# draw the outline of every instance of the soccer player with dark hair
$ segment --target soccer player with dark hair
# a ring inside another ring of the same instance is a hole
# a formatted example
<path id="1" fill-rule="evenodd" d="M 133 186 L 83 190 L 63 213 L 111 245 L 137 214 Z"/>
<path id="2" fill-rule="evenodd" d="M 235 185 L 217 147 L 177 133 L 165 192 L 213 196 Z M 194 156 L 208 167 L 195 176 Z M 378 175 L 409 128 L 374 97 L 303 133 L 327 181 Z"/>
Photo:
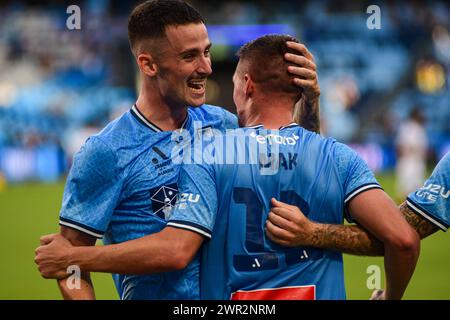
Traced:
<path id="1" fill-rule="evenodd" d="M 401 215 L 392 200 L 385 194 L 363 160 L 347 146 L 304 129 L 293 122 L 293 109 L 299 94 L 291 82 L 292 76 L 284 70 L 289 66 L 283 57 L 288 51 L 286 40 L 296 40 L 288 36 L 270 35 L 259 38 L 244 46 L 239 52 L 240 59 L 233 77 L 234 89 L 233 95 L 242 128 L 215 135 L 213 149 L 206 153 L 204 148 L 193 147 L 191 162 L 186 160 L 181 169 L 178 184 L 180 196 L 168 220 L 167 227 L 159 233 L 116 245 L 77 248 L 55 235 L 42 239 L 50 244 L 41 248 L 45 262 L 42 267 L 53 277 L 58 276 L 69 264 L 79 265 L 82 270 L 106 272 L 130 272 L 135 274 L 159 271 L 168 268 L 185 268 L 202 245 L 200 290 L 202 299 L 345 299 L 342 254 L 334 251 L 310 248 L 287 248 L 279 246 L 265 237 L 264 228 L 270 208 L 270 199 L 275 198 L 298 207 L 312 219 L 324 223 L 342 224 L 344 211 L 383 242 L 385 249 L 385 262 L 387 277 L 387 299 L 400 299 L 416 266 L 420 240 Z M 172 227 L 180 228 L 185 238 L 179 238 L 178 252 L 165 253 L 171 240 L 165 234 L 165 230 Z M 178 264 L 170 265 L 169 253 L 177 256 Z"/>
<path id="2" fill-rule="evenodd" d="M 115 244 L 138 238 L 161 231 L 162 236 L 170 240 L 153 258 L 157 260 L 168 259 L 168 265 L 157 270 L 161 273 L 137 276 L 131 270 L 112 275 L 121 299 L 198 299 L 199 261 L 191 256 L 192 263 L 181 270 L 178 259 L 179 252 L 192 251 L 184 245 L 185 232 L 175 227 L 165 227 L 168 215 L 177 195 L 177 183 L 180 164 L 174 163 L 172 150 L 179 142 L 172 139 L 172 130 L 181 129 L 193 136 L 195 132 L 207 128 L 220 130 L 237 127 L 237 119 L 234 115 L 221 108 L 205 104 L 205 94 L 207 78 L 212 73 L 210 51 L 211 45 L 203 19 L 195 9 L 183 1 L 171 0 L 152 0 L 138 5 L 130 15 L 128 26 L 130 45 L 139 68 L 141 83 L 138 99 L 128 112 L 109 124 L 99 133 L 90 137 L 76 155 L 66 183 L 60 215 L 61 235 L 75 246 L 93 246 L 98 238 L 103 238 L 104 244 Z M 302 76 L 309 68 L 304 57 L 295 56 L 296 61 L 303 60 L 293 72 L 301 77 L 299 87 L 306 88 L 303 97 L 306 103 L 317 103 L 318 85 L 314 70 L 309 76 Z M 94 290 L 88 272 L 83 272 L 81 290 L 70 290 L 64 281 L 58 281 L 64 299 L 95 299 Z M 300 55 L 306 55 L 306 49 L 296 45 Z M 36 262 L 41 262 L 38 249 Z M 180 269 L 171 273 L 163 271 Z M 202 123 L 198 129 L 195 123 Z"/>

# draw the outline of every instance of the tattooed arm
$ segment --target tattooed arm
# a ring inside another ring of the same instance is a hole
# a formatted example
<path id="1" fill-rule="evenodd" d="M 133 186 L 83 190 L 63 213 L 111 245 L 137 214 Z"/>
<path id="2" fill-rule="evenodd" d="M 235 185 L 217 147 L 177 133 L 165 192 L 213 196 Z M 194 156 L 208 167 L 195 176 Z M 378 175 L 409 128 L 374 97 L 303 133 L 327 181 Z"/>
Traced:
<path id="1" fill-rule="evenodd" d="M 339 225 L 315 223 L 307 219 L 298 208 L 294 207 L 296 217 L 293 222 L 291 229 L 277 236 L 272 233 L 268 232 L 268 235 L 271 240 L 285 246 L 310 246 L 329 250 L 340 251 L 347 254 L 369 256 L 380 256 L 384 255 L 384 244 L 361 226 L 353 225 Z M 430 222 L 413 212 L 404 202 L 399 206 L 400 211 L 411 227 L 415 229 L 421 239 L 422 239 L 436 232 L 438 228 Z M 269 215 L 269 221 L 275 224 L 279 221 L 276 214 L 272 211 Z"/>
<path id="2" fill-rule="evenodd" d="M 308 240 L 310 246 L 336 251 L 340 251 L 344 253 L 355 255 L 374 256 L 384 256 L 384 247 L 383 243 L 363 228 L 359 226 L 353 225 L 348 226 L 327 224 L 315 224 L 315 226 L 312 230 L 312 234 Z"/>
<path id="3" fill-rule="evenodd" d="M 400 205 L 400 210 L 403 215 L 409 224 L 416 230 L 419 235 L 420 239 L 427 237 L 432 234 L 439 230 L 439 228 L 427 220 L 420 216 L 414 212 L 407 206 L 406 202 L 403 202 L 401 206 Z"/>
<path id="4" fill-rule="evenodd" d="M 414 271 L 419 254 L 420 247 L 418 235 L 408 224 L 400 213 L 394 202 L 381 189 L 371 189 L 359 194 L 348 202 L 348 209 L 354 219 L 376 237 L 383 244 L 384 261 L 386 276 L 386 299 L 401 299 L 405 290 Z M 282 245 L 291 244 L 299 246 L 296 237 L 300 234 L 296 228 L 298 224 L 299 211 L 297 207 L 288 205 L 272 199 L 273 205 L 267 223 L 267 234 L 270 239 Z M 317 237 L 313 237 L 312 240 L 319 238 L 324 239 L 331 238 L 334 234 L 325 233 Z M 311 233 L 315 235 L 317 223 L 310 223 Z M 313 242 L 304 245 L 314 246 Z M 303 216 L 303 221 L 308 220 Z M 359 239 L 351 234 L 354 239 Z"/>
<path id="5" fill-rule="evenodd" d="M 355 255 L 382 256 L 384 253 L 384 244 L 362 227 L 355 225 L 346 226 L 342 225 L 320 224 L 316 224 L 316 227 L 311 235 L 311 246 L 329 249 Z M 421 239 L 422 239 L 436 232 L 438 228 L 427 220 L 412 211 L 404 202 L 399 208 L 402 214 L 412 228 L 415 229 Z"/>
<path id="6" fill-rule="evenodd" d="M 284 58 L 295 66 L 288 66 L 288 72 L 295 76 L 293 80 L 294 84 L 298 86 L 302 89 L 302 97 L 297 103 L 294 110 L 294 121 L 307 130 L 320 133 L 320 105 L 319 101 L 320 93 L 320 87 L 318 81 L 317 71 L 313 56 L 309 51 L 304 44 L 293 42 L 287 42 L 287 46 L 298 54 L 287 53 Z"/>
<path id="7" fill-rule="evenodd" d="M 319 99 L 310 99 L 302 98 L 296 105 L 294 111 L 294 121 L 304 128 L 310 131 L 320 134 L 320 106 Z"/>

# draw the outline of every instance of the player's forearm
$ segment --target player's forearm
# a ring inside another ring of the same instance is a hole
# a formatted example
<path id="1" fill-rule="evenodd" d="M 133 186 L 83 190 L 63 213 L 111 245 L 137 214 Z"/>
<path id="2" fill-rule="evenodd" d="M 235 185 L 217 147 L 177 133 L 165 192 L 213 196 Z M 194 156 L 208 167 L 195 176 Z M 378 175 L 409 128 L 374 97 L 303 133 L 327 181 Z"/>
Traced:
<path id="1" fill-rule="evenodd" d="M 424 218 L 420 216 L 414 212 L 407 206 L 406 202 L 403 202 L 399 207 L 400 211 L 409 224 L 418 234 L 421 239 L 425 238 L 439 230 L 437 227 Z"/>
<path id="2" fill-rule="evenodd" d="M 299 102 L 295 112 L 294 119 L 299 125 L 306 129 L 310 131 L 315 132 L 320 134 L 320 100 L 318 96 L 317 98 L 306 101 L 303 99 Z"/>
<path id="3" fill-rule="evenodd" d="M 384 256 L 384 244 L 374 236 L 363 228 L 356 225 L 348 226 L 342 225 L 320 224 L 315 224 L 315 232 L 310 238 L 311 246 L 324 249 L 338 251 L 345 253 L 354 255 L 373 256 Z M 409 224 L 418 234 L 421 239 L 427 237 L 439 229 L 427 221 L 410 210 L 404 202 L 399 208 L 401 212 Z"/>
<path id="4" fill-rule="evenodd" d="M 369 256 L 382 256 L 384 253 L 384 247 L 382 242 L 359 226 L 351 225 L 353 226 L 314 223 L 314 231 L 309 240 L 311 246 L 328 250 L 339 251 L 347 254 Z"/>
<path id="5" fill-rule="evenodd" d="M 180 269 L 184 266 L 180 258 L 178 258 L 178 249 L 174 247 L 177 246 L 169 241 L 159 241 L 152 235 L 119 244 L 91 247 L 77 247 L 72 249 L 69 258 L 70 264 L 77 265 L 84 271 L 113 273 L 126 274 L 144 274 L 171 271 Z"/>
<path id="6" fill-rule="evenodd" d="M 80 280 L 76 279 L 67 278 L 65 279 L 57 280 L 59 289 L 64 300 L 94 300 L 96 299 L 94 290 L 90 276 L 88 273 L 82 273 Z"/>
<path id="7" fill-rule="evenodd" d="M 386 283 L 386 299 L 401 299 L 413 274 L 419 254 L 419 242 L 417 239 L 417 246 L 413 246 L 406 248 L 393 247 L 389 245 L 385 244 L 385 255 L 384 262 L 385 260 Z"/>

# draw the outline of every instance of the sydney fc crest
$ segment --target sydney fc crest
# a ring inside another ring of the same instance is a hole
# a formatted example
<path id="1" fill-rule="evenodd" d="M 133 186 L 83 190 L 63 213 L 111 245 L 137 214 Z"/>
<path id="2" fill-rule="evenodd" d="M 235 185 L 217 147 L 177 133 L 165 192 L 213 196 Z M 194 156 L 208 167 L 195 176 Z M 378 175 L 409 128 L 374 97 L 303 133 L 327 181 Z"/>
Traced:
<path id="1" fill-rule="evenodd" d="M 158 187 L 151 190 L 150 191 L 152 206 L 153 213 L 163 219 L 168 221 L 172 209 L 175 205 L 177 198 L 178 193 L 177 184 L 173 182 L 173 184 Z"/>

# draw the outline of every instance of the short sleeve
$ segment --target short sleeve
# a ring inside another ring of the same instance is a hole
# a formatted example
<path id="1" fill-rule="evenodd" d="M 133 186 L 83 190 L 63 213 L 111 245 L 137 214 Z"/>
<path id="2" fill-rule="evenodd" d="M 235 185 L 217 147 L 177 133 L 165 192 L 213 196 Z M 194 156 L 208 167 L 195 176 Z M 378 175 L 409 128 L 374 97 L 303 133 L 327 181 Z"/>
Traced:
<path id="1" fill-rule="evenodd" d="M 441 229 L 445 231 L 450 227 L 450 153 L 447 153 L 444 157 L 438 164 L 429 178 L 421 188 L 407 196 L 407 206 L 413 211 L 426 219 Z"/>
<path id="2" fill-rule="evenodd" d="M 211 238 L 218 206 L 216 186 L 214 175 L 214 169 L 213 164 L 199 163 L 193 163 L 189 164 L 183 164 L 180 170 L 178 185 L 179 195 L 175 206 L 166 225 L 170 226 L 185 229 L 201 234 L 207 238 Z"/>
<path id="3" fill-rule="evenodd" d="M 345 210 L 346 219 L 351 222 L 353 221 L 348 212 L 347 208 L 347 204 L 353 199 L 363 192 L 373 189 L 382 189 L 371 170 L 369 168 L 364 160 L 353 150 L 349 147 L 341 143 L 336 143 L 334 157 L 335 155 L 335 161 L 341 181 L 343 185 Z"/>
<path id="4" fill-rule="evenodd" d="M 101 239 L 106 230 L 120 195 L 121 189 L 121 184 L 116 167 L 117 165 L 116 157 L 109 147 L 104 144 L 99 138 L 91 137 L 74 157 L 74 161 L 67 180 L 64 192 L 62 207 L 60 213 L 60 225 L 72 228 Z"/>

